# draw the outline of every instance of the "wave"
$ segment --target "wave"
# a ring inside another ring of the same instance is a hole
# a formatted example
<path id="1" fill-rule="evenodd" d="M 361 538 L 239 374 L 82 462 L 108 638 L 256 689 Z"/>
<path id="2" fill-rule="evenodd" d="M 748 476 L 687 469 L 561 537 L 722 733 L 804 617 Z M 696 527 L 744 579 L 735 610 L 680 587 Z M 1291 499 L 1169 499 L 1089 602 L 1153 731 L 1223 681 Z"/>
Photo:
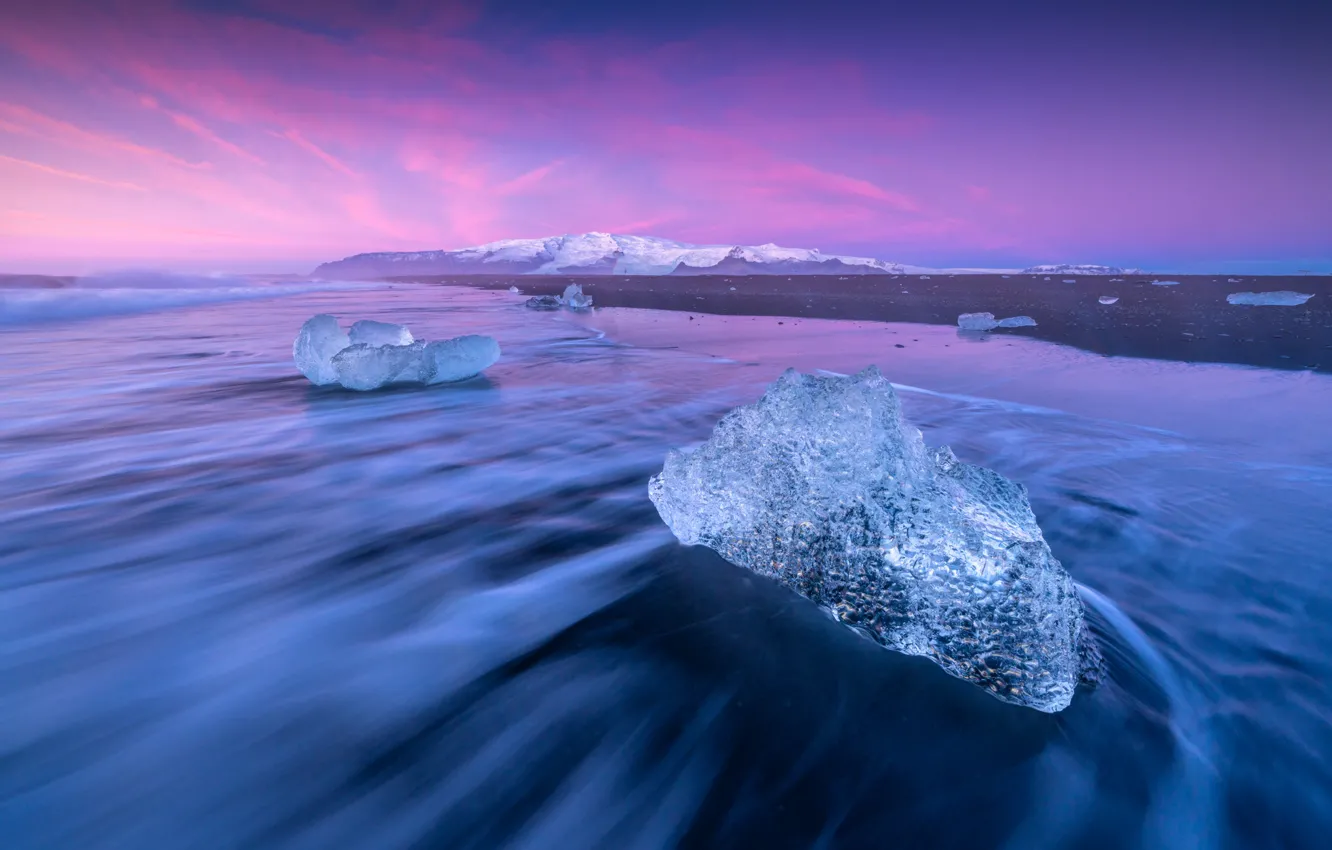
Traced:
<path id="1" fill-rule="evenodd" d="M 86 286 L 82 280 L 78 286 L 64 289 L 0 289 L 0 326 L 22 326 L 110 316 L 150 313 L 170 309 L 236 301 L 274 298 L 333 289 L 360 288 L 355 285 L 324 283 L 269 285 L 246 284 L 242 282 L 226 285 L 169 287 L 152 285 L 141 287 Z M 176 276 L 177 285 L 184 282 L 180 276 Z M 197 277 L 196 284 L 209 278 Z"/>

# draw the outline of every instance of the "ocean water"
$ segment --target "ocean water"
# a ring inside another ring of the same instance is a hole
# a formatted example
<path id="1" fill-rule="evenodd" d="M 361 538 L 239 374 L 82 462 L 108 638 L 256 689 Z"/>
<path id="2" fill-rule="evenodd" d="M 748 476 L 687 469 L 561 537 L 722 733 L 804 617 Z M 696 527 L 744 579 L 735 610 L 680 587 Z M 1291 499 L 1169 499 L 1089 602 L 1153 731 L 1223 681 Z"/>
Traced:
<path id="1" fill-rule="evenodd" d="M 529 312 L 509 293 L 400 286 L 314 289 L 9 293 L 0 300 L 0 842 L 6 848 L 938 848 L 1325 848 L 1332 821 L 1332 378 L 1306 373 L 1106 358 L 1026 339 L 923 326 L 605 310 L 585 315 Z M 1003 703 L 931 665 L 874 647 L 782 588 L 672 539 L 647 499 L 646 484 L 669 448 L 701 441 L 729 408 L 754 400 L 785 367 L 850 373 L 872 362 L 894 381 L 926 439 L 1026 484 L 1047 540 L 1080 585 L 1110 666 L 1110 681 L 1054 716 Z M 359 394 L 308 385 L 291 364 L 291 341 L 303 320 L 318 312 L 407 323 L 419 339 L 489 332 L 505 352 L 486 376 L 460 385 Z"/>

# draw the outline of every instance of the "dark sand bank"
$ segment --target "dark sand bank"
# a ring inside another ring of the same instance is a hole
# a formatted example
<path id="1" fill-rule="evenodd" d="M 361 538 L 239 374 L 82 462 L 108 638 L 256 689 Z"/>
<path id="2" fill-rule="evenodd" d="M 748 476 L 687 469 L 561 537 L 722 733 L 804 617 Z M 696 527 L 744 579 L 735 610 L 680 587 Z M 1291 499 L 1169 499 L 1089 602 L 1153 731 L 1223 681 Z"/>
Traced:
<path id="1" fill-rule="evenodd" d="M 441 276 L 392 280 L 503 289 L 516 284 L 524 295 L 559 294 L 568 283 L 579 283 L 599 307 L 634 307 L 726 315 L 766 315 L 955 325 L 960 312 L 991 312 L 997 317 L 1029 315 L 1039 323 L 1034 327 L 997 331 L 1071 345 L 1100 354 L 1197 362 L 1213 362 L 1332 372 L 1332 276 L 1247 277 L 1230 284 L 1225 276 L 1126 276 L 1119 283 L 1106 276 L 974 275 L 891 276 L 876 275 L 847 277 L 705 276 Z M 1250 307 L 1227 304 L 1226 296 L 1233 292 L 1282 290 L 1314 294 L 1302 307 Z M 1102 295 L 1119 297 L 1113 306 L 1097 302 Z M 1152 279 L 1180 281 L 1174 286 L 1152 285 Z"/>

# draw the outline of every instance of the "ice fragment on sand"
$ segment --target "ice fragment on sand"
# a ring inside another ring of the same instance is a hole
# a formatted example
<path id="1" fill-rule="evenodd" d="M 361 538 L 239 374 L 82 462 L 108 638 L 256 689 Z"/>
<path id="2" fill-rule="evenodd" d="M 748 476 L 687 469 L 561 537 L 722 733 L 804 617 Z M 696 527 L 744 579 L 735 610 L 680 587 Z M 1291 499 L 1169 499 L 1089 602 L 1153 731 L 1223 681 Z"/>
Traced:
<path id="1" fill-rule="evenodd" d="M 1066 283 L 1076 283 L 1076 279 L 1065 279 L 1061 282 Z"/>
<path id="2" fill-rule="evenodd" d="M 1103 295 L 1098 298 L 1098 302 L 1103 305 L 1111 305 L 1116 303 L 1120 299 L 1116 296 L 1109 296 Z"/>
<path id="3" fill-rule="evenodd" d="M 905 421 L 892 386 L 873 366 L 851 377 L 814 377 L 788 370 L 757 403 L 731 411 L 718 423 L 709 441 L 689 452 L 670 451 L 662 471 L 649 482 L 649 497 L 681 543 L 707 545 L 733 563 L 778 581 L 829 611 L 837 619 L 892 650 L 929 657 L 949 673 L 982 686 L 1001 699 L 1053 713 L 1069 705 L 1077 683 L 1099 681 L 1103 663 L 1086 626 L 1075 585 L 1045 543 L 1023 487 L 987 469 L 958 461 L 947 447 L 927 450 L 920 432 Z"/>
<path id="4" fill-rule="evenodd" d="M 572 310 L 579 311 L 590 309 L 592 305 L 592 298 L 584 294 L 579 284 L 570 284 L 566 288 L 561 299 L 565 306 Z"/>
<path id="5" fill-rule="evenodd" d="M 405 326 L 371 320 L 360 320 L 352 324 L 349 335 L 351 345 L 365 343 L 374 346 L 393 346 L 410 345 L 415 341 L 413 335 Z"/>
<path id="6" fill-rule="evenodd" d="M 512 284 L 508 289 L 509 292 L 513 294 L 520 294 L 520 291 L 518 287 Z"/>
<path id="7" fill-rule="evenodd" d="M 1151 280 L 1152 285 L 1159 286 L 1171 286 L 1178 285 L 1181 283 L 1179 281 L 1171 280 Z"/>
<path id="8" fill-rule="evenodd" d="M 986 312 L 968 313 L 959 315 L 957 322 L 960 329 L 964 330 L 987 331 L 998 327 L 998 323 L 992 313 Z"/>
<path id="9" fill-rule="evenodd" d="M 440 383 L 464 380 L 479 374 L 500 358 L 500 347 L 493 337 L 478 335 L 467 335 L 447 340 L 429 343 L 423 353 L 422 380 L 428 383 Z"/>
<path id="10" fill-rule="evenodd" d="M 500 353 L 498 343 L 489 336 L 470 335 L 431 343 L 412 341 L 408 344 L 372 344 L 364 339 L 413 339 L 406 327 L 365 320 L 354 324 L 350 335 L 342 331 L 335 317 L 318 314 L 303 325 L 293 345 L 293 356 L 301 372 L 314 383 L 322 385 L 339 384 L 348 389 L 371 390 L 398 383 L 436 383 L 461 380 L 478 374 L 498 360 Z"/>
<path id="11" fill-rule="evenodd" d="M 559 310 L 563 305 L 560 297 L 551 295 L 541 295 L 529 298 L 525 303 L 525 306 L 530 309 L 541 310 Z"/>
<path id="12" fill-rule="evenodd" d="M 338 382 L 337 372 L 332 362 L 335 355 L 350 344 L 349 335 L 342 330 L 336 318 L 326 314 L 319 314 L 306 321 L 301 328 L 293 344 L 293 356 L 298 369 L 315 385 L 330 385 Z"/>
<path id="13" fill-rule="evenodd" d="M 393 383 L 404 382 L 423 382 L 422 365 L 422 354 L 426 346 L 425 342 L 415 342 L 408 345 L 373 345 L 362 343 L 350 345 L 334 356 L 333 363 L 337 371 L 338 381 L 344 388 L 356 390 L 374 390 Z"/>
<path id="14" fill-rule="evenodd" d="M 1037 325 L 1036 321 L 1032 317 L 1023 315 L 1001 319 L 997 323 L 997 327 L 1005 328 L 1028 327 L 1033 327 Z"/>
<path id="15" fill-rule="evenodd" d="M 1229 283 L 1237 283 L 1241 282 L 1241 279 L 1235 278 L 1228 278 L 1227 281 Z"/>
<path id="16" fill-rule="evenodd" d="M 1291 291 L 1271 291 L 1269 292 L 1244 292 L 1234 293 L 1227 296 L 1227 303 L 1234 305 L 1257 306 L 1299 306 L 1315 296 Z"/>

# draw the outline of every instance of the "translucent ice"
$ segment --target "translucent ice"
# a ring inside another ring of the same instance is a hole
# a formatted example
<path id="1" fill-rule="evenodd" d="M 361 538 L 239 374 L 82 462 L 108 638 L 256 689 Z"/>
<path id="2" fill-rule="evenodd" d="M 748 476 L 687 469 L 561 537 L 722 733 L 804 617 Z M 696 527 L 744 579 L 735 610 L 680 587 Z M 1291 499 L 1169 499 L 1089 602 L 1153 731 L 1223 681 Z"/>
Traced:
<path id="1" fill-rule="evenodd" d="M 293 356 L 298 369 L 315 385 L 330 385 L 338 382 L 337 372 L 332 362 L 335 355 L 350 344 L 349 335 L 341 329 L 337 319 L 331 315 L 320 314 L 306 321 L 298 333 L 293 346 Z"/>
<path id="2" fill-rule="evenodd" d="M 350 334 L 344 333 L 334 316 L 318 315 L 304 323 L 293 346 L 293 354 L 299 369 L 313 382 L 320 385 L 339 384 L 348 389 L 371 390 L 397 383 L 438 383 L 462 380 L 475 376 L 498 360 L 501 349 L 492 337 L 471 335 L 430 343 L 415 341 L 407 327 L 365 320 L 354 323 Z M 406 344 L 366 342 L 372 340 L 408 340 Z"/>
<path id="3" fill-rule="evenodd" d="M 997 327 L 1005 328 L 1026 327 L 1033 327 L 1038 324 L 1032 317 L 1023 315 L 1021 316 L 1010 317 L 1002 319 L 997 322 Z"/>
<path id="4" fill-rule="evenodd" d="M 1227 296 L 1227 302 L 1233 305 L 1258 306 L 1300 306 L 1313 297 L 1313 295 L 1289 291 L 1245 292 L 1234 293 Z"/>
<path id="5" fill-rule="evenodd" d="M 520 294 L 519 288 L 515 285 L 509 286 L 508 291 L 513 294 Z"/>
<path id="6" fill-rule="evenodd" d="M 428 383 L 440 383 L 464 380 L 476 376 L 500 358 L 500 347 L 493 337 L 478 335 L 468 335 L 426 344 L 423 354 L 422 380 Z"/>
<path id="7" fill-rule="evenodd" d="M 413 335 L 405 326 L 371 320 L 361 320 L 354 323 L 351 327 L 349 335 L 351 344 L 363 343 L 374 346 L 393 346 L 410 345 L 415 341 Z"/>
<path id="8" fill-rule="evenodd" d="M 1156 286 L 1170 286 L 1179 285 L 1180 282 L 1175 280 L 1153 280 L 1151 283 Z"/>
<path id="9" fill-rule="evenodd" d="M 425 342 L 415 342 L 408 345 L 374 345 L 359 343 L 347 347 L 334 356 L 332 361 L 337 373 L 338 382 L 345 388 L 356 390 L 374 390 L 393 383 L 404 382 L 424 382 L 428 379 L 423 372 L 423 353 L 426 347 Z"/>
<path id="10" fill-rule="evenodd" d="M 683 543 L 708 545 L 733 563 L 778 581 L 824 608 L 842 622 L 892 650 L 929 657 L 949 673 L 982 686 L 1001 699 L 1052 713 L 1068 706 L 1078 682 L 1096 683 L 1102 668 L 1101 656 L 1085 625 L 1082 606 L 1071 579 L 1051 553 L 1034 518 L 1024 488 L 987 469 L 958 461 L 947 447 L 928 450 L 919 431 L 905 421 L 892 386 L 873 366 L 852 377 L 814 377 L 788 370 L 757 403 L 734 410 L 719 422 L 708 442 L 689 452 L 672 451 L 648 492 L 662 519 Z"/>
<path id="11" fill-rule="evenodd" d="M 579 284 L 569 284 L 563 292 L 562 300 L 565 306 L 572 310 L 579 311 L 591 309 L 592 303 L 592 298 L 584 294 Z"/>
<path id="12" fill-rule="evenodd" d="M 968 313 L 959 315 L 957 322 L 960 329 L 964 330 L 987 331 L 996 328 L 999 324 L 992 313 L 986 312 Z"/>
<path id="13" fill-rule="evenodd" d="M 559 310 L 563 306 L 563 302 L 559 296 L 547 295 L 542 295 L 529 298 L 525 303 L 525 306 L 530 309 L 541 310 Z"/>
<path id="14" fill-rule="evenodd" d="M 1103 305 L 1111 305 L 1116 303 L 1120 299 L 1116 296 L 1109 296 L 1103 295 L 1098 298 L 1098 302 Z"/>

